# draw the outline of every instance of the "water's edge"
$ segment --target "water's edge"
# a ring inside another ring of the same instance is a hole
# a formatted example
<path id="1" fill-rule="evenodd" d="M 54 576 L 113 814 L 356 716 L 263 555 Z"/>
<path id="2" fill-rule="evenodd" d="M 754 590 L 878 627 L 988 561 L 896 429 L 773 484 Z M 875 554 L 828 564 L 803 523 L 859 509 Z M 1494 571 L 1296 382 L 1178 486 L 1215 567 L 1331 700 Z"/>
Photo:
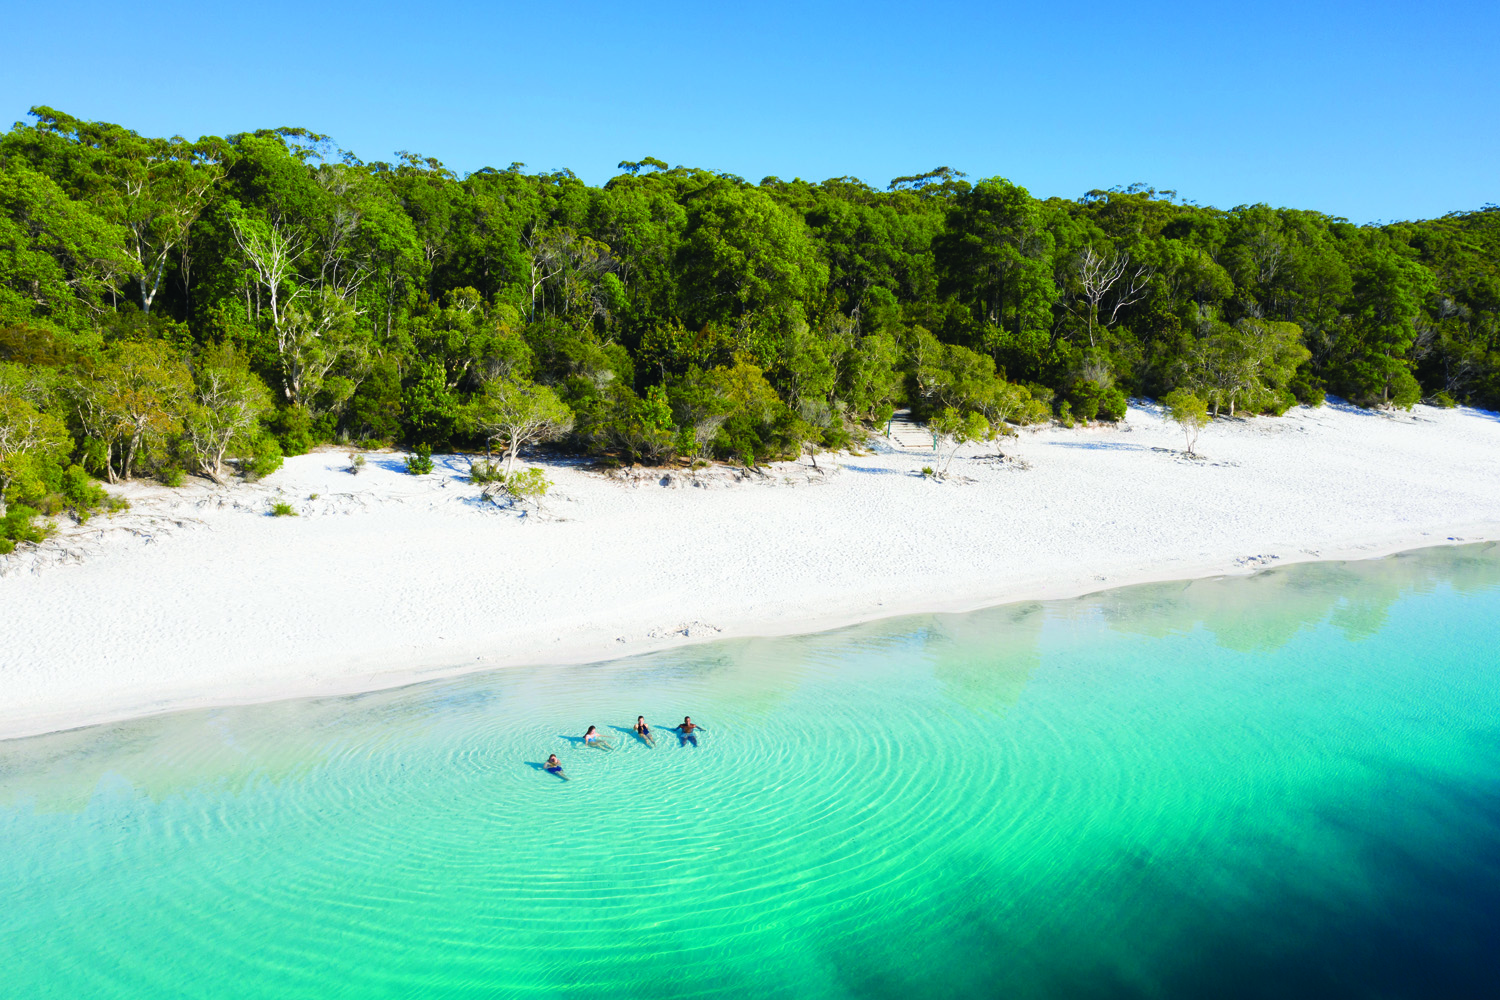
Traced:
<path id="1" fill-rule="evenodd" d="M 838 613 L 732 623 L 711 634 L 673 635 L 653 642 L 638 644 L 622 655 L 608 656 L 610 640 L 592 638 L 570 645 L 558 645 L 552 655 L 511 657 L 503 653 L 484 657 L 482 662 L 394 667 L 389 664 L 413 658 L 409 651 L 366 664 L 368 671 L 329 677 L 309 676 L 304 683 L 290 684 L 283 681 L 261 689 L 161 691 L 129 704 L 91 705 L 64 713 L 0 716 L 0 744 L 31 738 L 206 709 L 239 707 L 392 691 L 429 683 L 517 668 L 584 665 L 633 660 L 660 653 L 740 639 L 771 639 L 814 635 L 923 615 L 958 615 L 1021 604 L 1088 599 L 1145 586 L 1227 579 L 1248 579 L 1310 564 L 1368 563 L 1432 550 L 1471 547 L 1486 550 L 1500 543 L 1500 526 L 1469 526 L 1439 542 L 1416 542 L 1412 537 L 1389 543 L 1371 543 L 1314 555 L 1304 553 L 1275 557 L 1275 563 L 1228 566 L 1218 563 L 1176 567 L 1172 571 L 1113 578 L 1097 586 L 1075 583 L 1042 590 L 996 591 L 988 596 L 915 600 L 896 606 L 883 605 Z"/>

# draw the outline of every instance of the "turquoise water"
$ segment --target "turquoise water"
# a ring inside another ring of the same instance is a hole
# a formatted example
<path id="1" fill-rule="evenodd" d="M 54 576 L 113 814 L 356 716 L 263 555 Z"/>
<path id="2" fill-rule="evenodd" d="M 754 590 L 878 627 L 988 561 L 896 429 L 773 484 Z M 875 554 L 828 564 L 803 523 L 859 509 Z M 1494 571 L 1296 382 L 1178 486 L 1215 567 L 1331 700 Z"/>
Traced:
<path id="1" fill-rule="evenodd" d="M 1495 995 L 1500 924 L 1500 550 L 1465 546 L 1371 562 L 1292 567 L 1242 579 L 1136 587 L 1081 600 L 901 619 L 809 637 L 731 642 L 592 666 L 506 671 L 378 694 L 189 713 L 0 744 L 0 997 L 481 997 L 591 994 L 600 997 L 1283 997 Z M 640 711 L 662 725 L 687 712 L 710 729 L 700 747 L 681 748 L 667 731 L 653 750 L 622 731 Z M 569 740 L 594 722 L 618 743 L 617 753 L 584 749 Z M 564 783 L 535 767 L 556 751 L 574 780 Z"/>

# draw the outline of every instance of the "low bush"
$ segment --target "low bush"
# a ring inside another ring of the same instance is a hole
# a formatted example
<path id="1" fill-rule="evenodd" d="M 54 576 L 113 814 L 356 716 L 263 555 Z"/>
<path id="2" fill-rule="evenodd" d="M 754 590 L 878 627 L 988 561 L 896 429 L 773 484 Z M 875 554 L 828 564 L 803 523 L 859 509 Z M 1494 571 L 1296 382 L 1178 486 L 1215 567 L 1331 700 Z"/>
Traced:
<path id="1" fill-rule="evenodd" d="M 487 459 L 470 462 L 469 470 L 470 482 L 478 484 L 499 482 L 504 479 L 503 464 Z"/>
<path id="2" fill-rule="evenodd" d="M 274 436 L 262 430 L 252 440 L 250 458 L 243 464 L 243 471 L 249 479 L 259 479 L 271 474 L 280 469 L 283 465 L 284 457 L 280 444 Z"/>
<path id="3" fill-rule="evenodd" d="M 1112 423 L 1120 421 L 1126 416 L 1128 405 L 1125 395 L 1118 387 L 1111 387 L 1103 392 L 1098 404 L 1097 416 L 1099 420 Z"/>
<path id="4" fill-rule="evenodd" d="M 414 454 L 408 456 L 405 461 L 406 471 L 413 475 L 423 475 L 433 473 L 434 465 L 431 458 L 431 446 L 426 444 L 418 444 L 414 450 Z"/>
<path id="5" fill-rule="evenodd" d="M 1305 369 L 1298 371 L 1289 384 L 1288 388 L 1298 402 L 1315 408 L 1323 405 L 1326 397 L 1326 392 L 1322 381 Z"/>
<path id="6" fill-rule="evenodd" d="M 177 488 L 183 486 L 185 479 L 185 472 L 179 467 L 174 466 L 163 469 L 159 474 L 158 478 L 162 485 L 172 488 Z"/>
<path id="7" fill-rule="evenodd" d="M 278 502 L 272 505 L 271 515 L 277 517 L 298 516 L 297 513 L 289 503 L 282 502 Z"/>
<path id="8" fill-rule="evenodd" d="M 34 508 L 19 504 L 10 506 L 4 516 L 0 518 L 0 554 L 7 554 L 14 551 L 18 543 L 29 542 L 41 542 L 47 535 L 50 529 L 34 522 L 39 512 Z"/>
<path id="9" fill-rule="evenodd" d="M 545 477 L 542 468 L 530 467 L 515 472 L 502 478 L 503 487 L 512 497 L 518 500 L 534 499 L 544 496 L 553 483 Z"/>

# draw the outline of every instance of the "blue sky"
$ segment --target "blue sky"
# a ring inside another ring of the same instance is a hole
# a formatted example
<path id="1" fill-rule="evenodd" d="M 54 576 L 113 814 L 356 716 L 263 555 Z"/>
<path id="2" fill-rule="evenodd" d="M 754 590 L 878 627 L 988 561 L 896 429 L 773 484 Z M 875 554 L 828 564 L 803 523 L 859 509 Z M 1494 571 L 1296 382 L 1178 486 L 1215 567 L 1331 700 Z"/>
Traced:
<path id="1" fill-rule="evenodd" d="M 618 161 L 649 156 L 758 179 L 853 175 L 881 188 L 893 177 L 947 164 L 977 177 L 1003 175 L 1045 198 L 1140 181 L 1220 208 L 1251 202 L 1316 209 L 1362 222 L 1432 216 L 1500 200 L 1500 61 L 1494 54 L 1500 3 L 1416 3 L 893 4 L 527 3 L 166 3 L 106 4 L 87 1 L 10 10 L 0 69 L 0 114 L 17 121 L 35 103 L 157 134 L 224 134 L 265 126 L 300 125 L 325 133 L 366 160 L 389 159 L 398 148 L 435 156 L 459 172 L 520 161 L 532 169 L 570 168 L 594 184 L 613 176 Z"/>

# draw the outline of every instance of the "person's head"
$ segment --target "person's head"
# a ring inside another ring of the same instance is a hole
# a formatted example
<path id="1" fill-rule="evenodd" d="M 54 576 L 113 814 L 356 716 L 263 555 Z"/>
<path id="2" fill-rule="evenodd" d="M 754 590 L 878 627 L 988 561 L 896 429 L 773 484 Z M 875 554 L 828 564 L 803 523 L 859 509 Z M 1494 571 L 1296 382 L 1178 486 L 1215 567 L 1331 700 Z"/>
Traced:
<path id="1" fill-rule="evenodd" d="M 596 729 L 595 725 L 590 725 L 587 730 L 586 735 L 595 733 Z"/>
<path id="2" fill-rule="evenodd" d="M 558 761 L 555 753 L 550 755 L 549 754 L 548 762 L 551 763 Z"/>
<path id="3" fill-rule="evenodd" d="M 641 716 L 638 716 L 638 724 L 644 722 L 644 718 L 643 715 L 639 715 Z"/>
<path id="4" fill-rule="evenodd" d="M 684 724 L 691 723 L 691 721 L 690 717 L 686 716 L 685 716 L 684 720 Z"/>

